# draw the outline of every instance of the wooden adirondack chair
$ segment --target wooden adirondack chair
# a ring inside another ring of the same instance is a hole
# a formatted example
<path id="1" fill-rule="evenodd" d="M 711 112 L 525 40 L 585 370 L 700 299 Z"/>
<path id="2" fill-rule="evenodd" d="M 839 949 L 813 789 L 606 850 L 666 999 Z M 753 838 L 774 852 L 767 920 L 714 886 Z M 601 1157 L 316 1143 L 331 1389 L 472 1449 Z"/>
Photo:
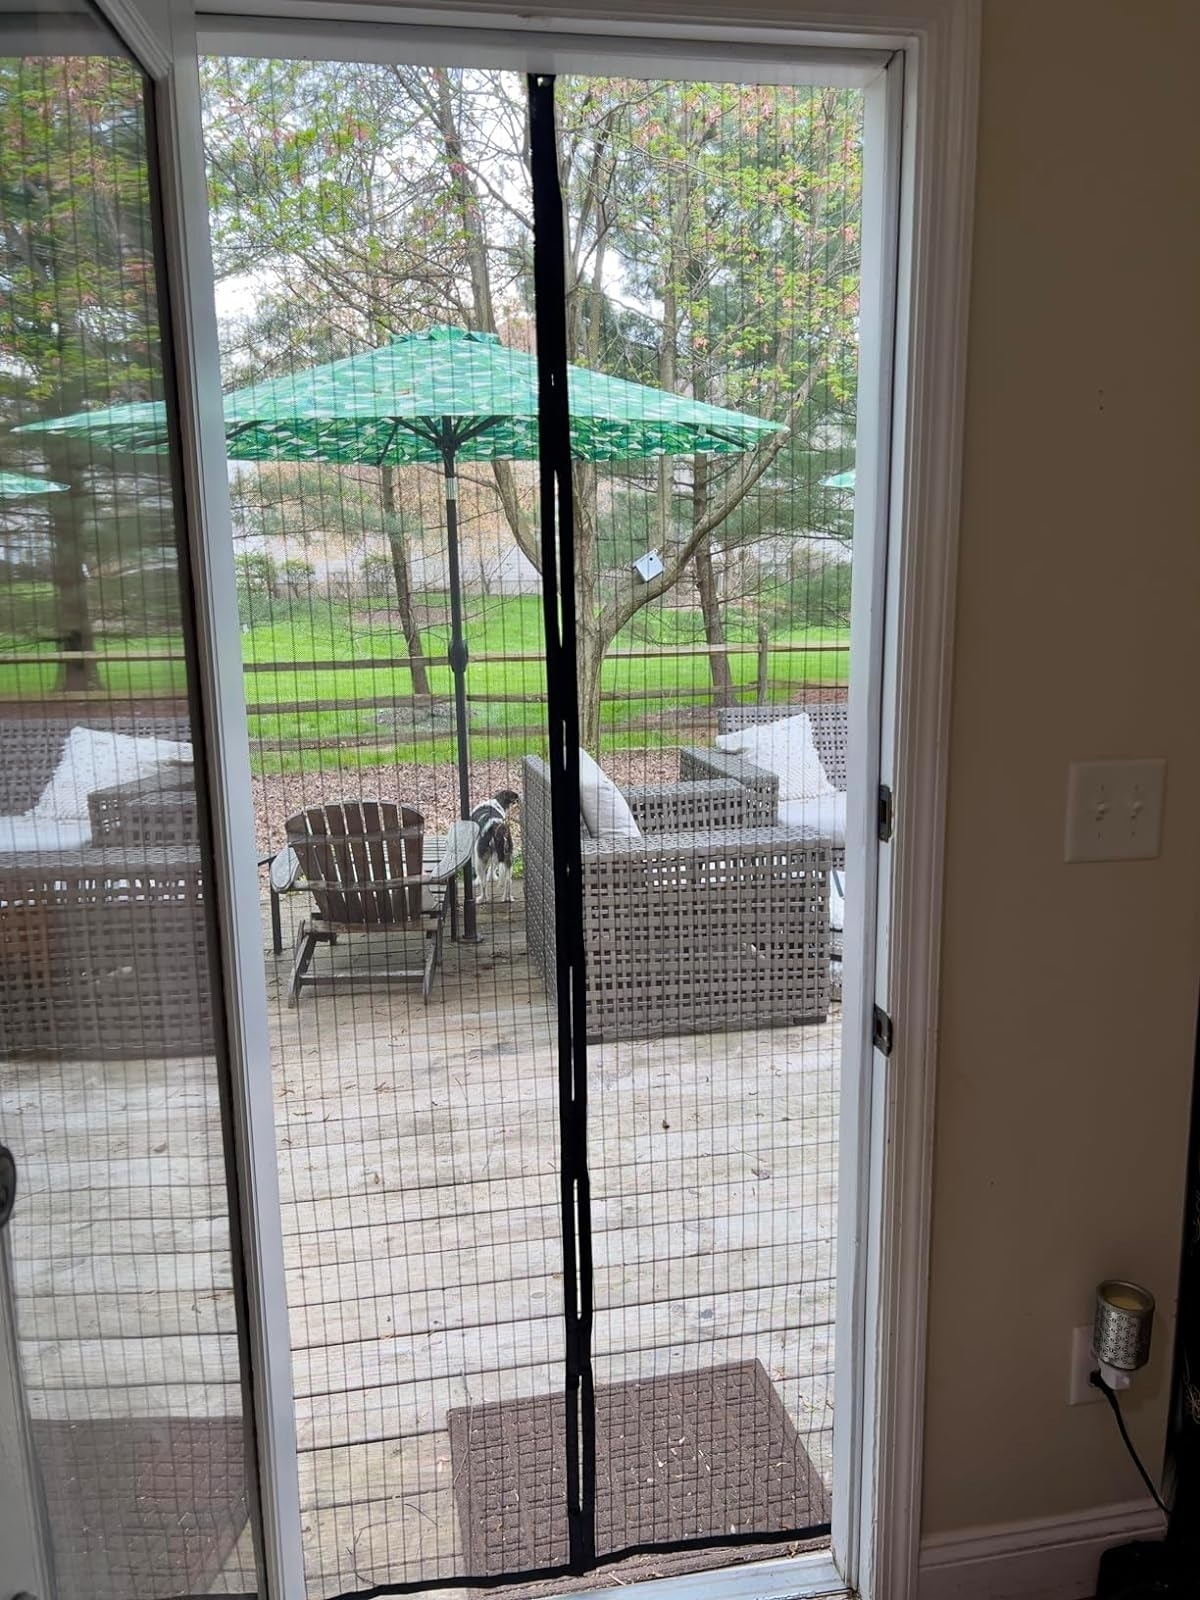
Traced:
<path id="1" fill-rule="evenodd" d="M 453 879 L 471 857 L 477 835 L 475 823 L 457 821 L 449 831 L 438 858 L 428 872 L 423 871 L 424 819 L 416 810 L 390 802 L 355 801 L 310 808 L 287 819 L 286 832 L 317 910 L 300 924 L 287 1002 L 294 1007 L 303 986 L 331 986 L 355 981 L 420 982 L 427 1003 L 433 975 L 441 956 L 444 919 L 453 893 Z M 352 973 L 311 974 L 309 970 L 318 943 L 335 943 L 339 935 L 399 935 L 419 931 L 424 935 L 424 958 L 421 967 Z"/>

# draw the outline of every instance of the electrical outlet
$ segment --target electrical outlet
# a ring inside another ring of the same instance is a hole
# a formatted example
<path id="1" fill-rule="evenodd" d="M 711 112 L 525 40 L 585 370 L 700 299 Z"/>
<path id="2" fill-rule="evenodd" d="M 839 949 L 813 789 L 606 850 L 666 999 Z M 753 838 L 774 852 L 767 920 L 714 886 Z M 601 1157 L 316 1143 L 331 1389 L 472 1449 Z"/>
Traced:
<path id="1" fill-rule="evenodd" d="M 1093 1325 L 1085 1324 L 1074 1328 L 1072 1332 L 1068 1398 L 1068 1404 L 1074 1406 L 1099 1402 L 1103 1397 L 1102 1392 L 1090 1384 L 1091 1373 L 1096 1370 L 1098 1364 L 1092 1352 Z"/>

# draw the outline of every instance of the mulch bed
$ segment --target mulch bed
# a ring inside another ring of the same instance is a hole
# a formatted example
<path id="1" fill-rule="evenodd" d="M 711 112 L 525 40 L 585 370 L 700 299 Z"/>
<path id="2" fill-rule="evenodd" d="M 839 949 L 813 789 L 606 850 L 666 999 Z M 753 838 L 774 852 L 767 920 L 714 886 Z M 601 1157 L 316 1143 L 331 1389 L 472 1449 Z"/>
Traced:
<path id="1" fill-rule="evenodd" d="M 427 832 L 443 832 L 458 815 L 457 773 L 452 761 L 435 764 L 411 764 L 362 769 L 348 765 L 343 775 L 331 771 L 257 776 L 253 779 L 257 842 L 260 852 L 278 846 L 286 839 L 286 818 L 305 808 L 340 800 L 366 798 L 392 800 L 415 806 L 424 816 Z M 604 766 L 619 786 L 671 783 L 679 778 L 678 750 L 635 749 L 605 754 Z M 521 762 L 516 759 L 473 762 L 471 770 L 471 792 L 474 804 L 505 787 L 521 793 Z"/>

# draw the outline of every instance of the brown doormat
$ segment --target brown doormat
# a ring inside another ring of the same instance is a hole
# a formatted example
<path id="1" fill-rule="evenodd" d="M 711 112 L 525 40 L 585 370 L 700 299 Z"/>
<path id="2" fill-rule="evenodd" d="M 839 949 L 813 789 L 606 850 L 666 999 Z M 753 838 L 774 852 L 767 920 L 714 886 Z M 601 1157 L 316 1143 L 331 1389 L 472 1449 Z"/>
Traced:
<path id="1" fill-rule="evenodd" d="M 226 1563 L 246 1523 L 245 1432 L 241 1419 L 137 1419 L 86 1422 L 34 1421 L 32 1428 L 47 1510 L 59 1600 L 160 1600 L 204 1591 Z M 252 1589 L 254 1573 L 239 1574 Z"/>
<path id="2" fill-rule="evenodd" d="M 676 1375 L 596 1388 L 596 1545 L 598 1553 L 741 1533 L 785 1534 L 822 1525 L 830 1519 L 828 1494 L 763 1366 L 755 1360 Z M 453 1478 L 468 1573 L 480 1577 L 563 1565 L 568 1559 L 565 1490 L 564 1406 L 562 1396 L 542 1396 L 452 1410 L 448 1417 Z"/>

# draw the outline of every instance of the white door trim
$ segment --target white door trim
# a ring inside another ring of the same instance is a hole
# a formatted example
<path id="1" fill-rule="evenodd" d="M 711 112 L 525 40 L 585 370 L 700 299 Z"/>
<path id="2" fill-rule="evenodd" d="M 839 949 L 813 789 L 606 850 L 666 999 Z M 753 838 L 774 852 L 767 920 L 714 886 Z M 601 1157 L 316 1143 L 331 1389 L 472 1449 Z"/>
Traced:
<path id="1" fill-rule="evenodd" d="M 981 6 L 977 0 L 960 0 L 930 15 L 909 53 L 902 162 L 897 349 L 890 519 L 895 532 L 888 554 L 894 566 L 885 663 L 894 673 L 895 720 L 882 719 L 881 781 L 891 783 L 896 803 L 895 833 L 880 874 L 881 947 L 889 957 L 877 999 L 893 1019 L 894 1045 L 889 1061 L 876 1054 L 876 1110 L 871 1167 L 879 1198 L 865 1213 L 877 1236 L 868 1242 L 868 1290 L 879 1298 L 867 1314 L 874 1333 L 874 1432 L 864 1441 L 864 1515 L 870 1564 L 858 1578 L 864 1600 L 909 1600 L 916 1594 L 923 1464 L 926 1331 L 939 992 L 940 936 L 975 152 Z"/>

